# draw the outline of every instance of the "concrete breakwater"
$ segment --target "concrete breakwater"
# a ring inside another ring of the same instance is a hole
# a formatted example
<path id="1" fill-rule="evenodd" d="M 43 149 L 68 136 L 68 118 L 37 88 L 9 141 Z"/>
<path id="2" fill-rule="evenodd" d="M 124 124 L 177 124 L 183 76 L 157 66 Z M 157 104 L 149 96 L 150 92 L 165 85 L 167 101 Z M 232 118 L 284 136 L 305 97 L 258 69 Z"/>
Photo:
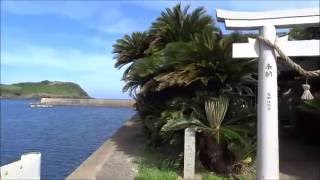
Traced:
<path id="1" fill-rule="evenodd" d="M 118 99 L 77 99 L 59 98 L 41 98 L 40 103 L 40 104 L 47 105 L 65 105 L 84 106 L 98 106 L 117 107 L 133 107 L 133 106 L 135 102 L 134 100 Z"/>
<path id="2" fill-rule="evenodd" d="M 126 123 L 109 139 L 103 144 L 92 154 L 75 170 L 65 179 L 68 180 L 133 180 L 135 175 L 138 171 L 138 166 L 136 162 L 141 155 L 141 151 L 147 142 L 143 134 L 142 129 L 142 125 L 140 121 L 136 121 L 139 119 L 138 116 L 134 116 Z"/>

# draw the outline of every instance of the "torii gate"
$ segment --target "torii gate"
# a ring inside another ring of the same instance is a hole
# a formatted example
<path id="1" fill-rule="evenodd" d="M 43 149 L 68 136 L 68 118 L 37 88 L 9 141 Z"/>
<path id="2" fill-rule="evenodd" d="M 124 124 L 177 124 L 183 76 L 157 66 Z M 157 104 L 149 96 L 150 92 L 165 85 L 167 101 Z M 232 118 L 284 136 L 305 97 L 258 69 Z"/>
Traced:
<path id="1" fill-rule="evenodd" d="M 273 49 L 257 41 L 250 40 L 249 43 L 237 43 L 233 44 L 233 58 L 254 58 L 259 57 L 258 70 L 258 126 L 257 165 L 257 179 L 279 179 L 279 151 L 278 128 L 278 108 L 277 75 L 276 53 Z M 254 12 L 241 12 L 221 10 L 216 10 L 218 22 L 224 22 L 227 29 L 234 30 L 259 30 L 260 36 L 272 42 L 276 41 L 276 28 L 288 28 L 294 25 L 319 26 L 320 20 L 320 8 L 313 8 L 311 9 L 288 10 L 282 11 Z M 276 43 L 286 55 L 295 57 L 302 56 L 320 56 L 320 40 L 314 40 L 290 41 L 282 40 Z"/>

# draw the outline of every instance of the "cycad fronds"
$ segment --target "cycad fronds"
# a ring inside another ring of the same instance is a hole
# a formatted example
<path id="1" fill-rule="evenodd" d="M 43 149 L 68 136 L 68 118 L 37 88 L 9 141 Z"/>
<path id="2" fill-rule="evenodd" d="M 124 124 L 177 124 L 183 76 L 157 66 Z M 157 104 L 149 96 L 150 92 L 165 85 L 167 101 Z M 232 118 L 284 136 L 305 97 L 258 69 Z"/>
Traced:
<path id="1" fill-rule="evenodd" d="M 215 136 L 218 143 L 220 142 L 220 138 L 221 130 L 220 131 L 221 126 L 226 114 L 228 107 L 229 103 L 228 98 L 227 98 L 224 96 L 220 96 L 216 99 L 209 100 L 205 102 L 205 108 L 207 119 L 210 125 L 213 130 L 214 136 Z"/>
<path id="2" fill-rule="evenodd" d="M 126 35 L 121 39 L 117 40 L 116 44 L 114 45 L 113 46 L 113 52 L 115 55 L 115 59 L 118 61 L 114 64 L 116 68 L 120 68 L 124 65 L 134 61 L 135 60 L 141 58 L 145 56 L 145 52 L 149 47 L 149 45 L 151 41 L 149 34 L 146 32 L 134 32 L 129 36 L 130 35 Z"/>
<path id="3" fill-rule="evenodd" d="M 171 9 L 167 7 L 166 11 L 162 12 L 160 17 L 153 23 L 150 31 L 152 36 L 154 37 L 154 41 L 152 43 L 153 46 L 160 47 L 164 48 L 166 44 L 172 42 L 182 41 L 186 42 L 192 40 L 192 39 L 196 33 L 201 33 L 204 29 L 209 28 L 214 30 L 213 21 L 210 16 L 205 15 L 206 12 L 203 7 L 196 8 L 192 13 L 188 13 L 189 7 L 190 6 L 186 6 L 183 10 L 180 3 Z"/>

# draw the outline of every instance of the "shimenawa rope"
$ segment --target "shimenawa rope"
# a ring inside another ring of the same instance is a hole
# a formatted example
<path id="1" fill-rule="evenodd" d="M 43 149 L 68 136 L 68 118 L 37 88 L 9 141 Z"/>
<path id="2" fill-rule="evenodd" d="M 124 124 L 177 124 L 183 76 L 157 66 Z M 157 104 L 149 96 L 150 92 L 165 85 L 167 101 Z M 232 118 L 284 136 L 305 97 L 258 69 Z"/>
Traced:
<path id="1" fill-rule="evenodd" d="M 285 55 L 283 51 L 281 50 L 277 44 L 273 43 L 269 40 L 264 38 L 265 37 L 258 36 L 257 38 L 259 41 L 272 48 L 278 53 L 281 58 L 282 61 L 290 67 L 297 71 L 299 74 L 307 78 L 318 77 L 320 76 L 320 70 L 318 70 L 308 71 L 302 68 L 299 64 L 295 63 L 292 59 Z"/>
<path id="2" fill-rule="evenodd" d="M 290 67 L 297 71 L 299 74 L 305 77 L 306 77 L 306 84 L 303 84 L 302 87 L 304 90 L 304 91 L 301 97 L 302 100 L 311 100 L 314 98 L 311 93 L 310 90 L 310 86 L 307 82 L 307 79 L 310 78 L 315 77 L 319 77 L 320 75 L 320 70 L 308 71 L 302 68 L 299 64 L 295 63 L 292 59 L 285 55 L 284 53 L 279 47 L 276 43 L 273 43 L 269 40 L 261 36 L 256 37 L 259 41 L 272 48 L 278 53 L 281 58 L 282 61 Z"/>

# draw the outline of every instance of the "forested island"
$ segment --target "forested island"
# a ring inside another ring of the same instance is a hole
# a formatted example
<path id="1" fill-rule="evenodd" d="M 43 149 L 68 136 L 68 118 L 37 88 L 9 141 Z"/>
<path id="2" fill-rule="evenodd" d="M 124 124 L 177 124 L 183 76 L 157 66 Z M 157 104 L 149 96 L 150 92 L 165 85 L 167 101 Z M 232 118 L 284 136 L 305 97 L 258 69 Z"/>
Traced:
<path id="1" fill-rule="evenodd" d="M 42 98 L 46 97 L 51 98 L 90 98 L 90 97 L 87 92 L 84 91 L 79 85 L 75 83 L 69 82 L 51 81 L 46 80 L 39 82 L 28 82 L 16 83 L 8 85 L 4 84 L 0 84 L 0 90 L 1 98 Z"/>

